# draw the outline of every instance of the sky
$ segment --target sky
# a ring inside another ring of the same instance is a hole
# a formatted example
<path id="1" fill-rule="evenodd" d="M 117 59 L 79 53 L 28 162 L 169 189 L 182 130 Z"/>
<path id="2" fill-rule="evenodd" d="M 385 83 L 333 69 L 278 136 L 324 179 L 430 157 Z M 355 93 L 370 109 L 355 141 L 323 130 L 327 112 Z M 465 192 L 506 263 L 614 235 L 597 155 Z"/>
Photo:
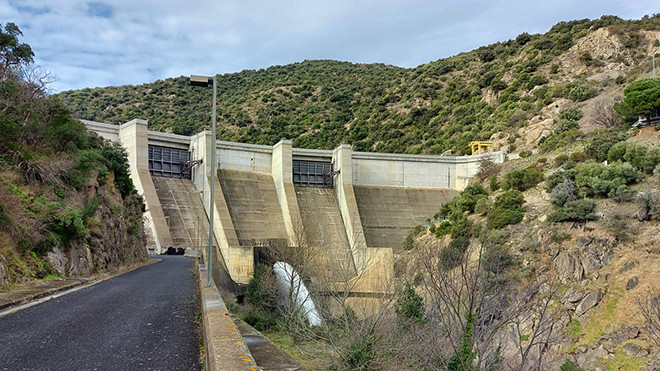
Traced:
<path id="1" fill-rule="evenodd" d="M 329 59 L 359 63 L 382 63 L 405 67 L 413 67 L 493 43 L 512 39 L 522 32 L 543 33 L 559 22 L 586 18 L 595 19 L 603 15 L 615 15 L 625 19 L 637 19 L 660 12 L 659 0 L 510 0 L 292 0 L 286 1 L 244 0 L 0 0 L 0 24 L 15 22 L 24 34 L 20 41 L 30 44 L 35 54 L 35 64 L 52 75 L 51 92 L 74 89 L 141 84 L 183 75 L 213 75 L 319 59 Z"/>

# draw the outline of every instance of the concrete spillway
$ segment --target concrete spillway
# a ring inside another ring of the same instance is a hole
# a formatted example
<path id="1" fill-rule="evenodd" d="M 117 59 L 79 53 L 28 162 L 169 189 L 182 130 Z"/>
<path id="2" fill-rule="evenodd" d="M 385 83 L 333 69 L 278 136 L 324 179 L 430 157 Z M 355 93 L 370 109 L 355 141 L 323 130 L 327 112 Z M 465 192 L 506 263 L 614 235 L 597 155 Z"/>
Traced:
<path id="1" fill-rule="evenodd" d="M 174 246 L 189 249 L 193 248 L 197 251 L 199 246 L 205 246 L 208 242 L 208 219 L 204 210 L 199 192 L 190 180 L 158 177 L 152 177 L 153 182 L 164 214 L 167 222 Z"/>
<path id="2" fill-rule="evenodd" d="M 352 277 L 356 274 L 345 227 L 340 213 L 335 194 L 333 189 L 321 188 L 297 187 L 296 193 L 307 244 L 324 252 L 326 260 L 328 276 L 340 280 Z"/>
<path id="3" fill-rule="evenodd" d="M 355 185 L 354 190 L 366 241 L 369 247 L 386 247 L 396 249 L 400 249 L 407 234 L 415 225 L 422 224 L 427 218 L 431 218 L 439 209 L 442 204 L 449 201 L 459 193 L 455 190 L 432 188 L 404 188 L 394 187 L 360 186 Z"/>
<path id="4" fill-rule="evenodd" d="M 238 240 L 241 246 L 252 246 L 262 244 L 274 239 L 287 239 L 285 224 L 272 176 L 264 173 L 229 170 L 220 170 L 218 176 Z"/>

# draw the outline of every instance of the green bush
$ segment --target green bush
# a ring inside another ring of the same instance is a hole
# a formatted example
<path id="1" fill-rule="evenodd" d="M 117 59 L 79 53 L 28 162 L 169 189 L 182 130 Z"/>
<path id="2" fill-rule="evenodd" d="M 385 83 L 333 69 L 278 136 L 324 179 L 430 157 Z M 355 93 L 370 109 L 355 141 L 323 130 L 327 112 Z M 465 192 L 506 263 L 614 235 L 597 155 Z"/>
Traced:
<path id="1" fill-rule="evenodd" d="M 574 170 L 574 180 L 578 189 L 578 196 L 583 197 L 597 196 L 606 197 L 614 197 L 621 186 L 635 184 L 644 178 L 644 174 L 640 171 L 634 168 L 628 163 L 617 162 L 607 166 L 598 163 L 588 162 L 577 164 Z"/>
<path id="2" fill-rule="evenodd" d="M 443 222 L 439 224 L 436 228 L 434 232 L 434 235 L 438 238 L 442 237 L 451 233 L 452 229 L 452 225 L 451 222 L 447 221 L 443 221 Z"/>
<path id="3" fill-rule="evenodd" d="M 580 367 L 570 360 L 566 360 L 560 367 L 560 371 L 583 371 L 583 368 Z"/>
<path id="4" fill-rule="evenodd" d="M 60 210 L 52 215 L 49 223 L 47 229 L 58 237 L 64 247 L 70 246 L 70 241 L 78 239 L 83 239 L 88 236 L 89 232 L 78 210 L 71 206 L 66 206 L 64 210 Z"/>
<path id="5" fill-rule="evenodd" d="M 524 197 L 520 191 L 514 190 L 509 190 L 497 196 L 490 211 L 488 213 L 488 223 L 490 228 L 499 229 L 512 224 L 517 224 L 523 219 L 524 213 L 524 209 L 522 206 L 525 202 Z"/>
<path id="6" fill-rule="evenodd" d="M 413 232 L 411 231 L 405 238 L 402 246 L 404 250 L 409 251 L 413 249 L 414 247 L 414 241 Z"/>
<path id="7" fill-rule="evenodd" d="M 492 205 L 492 202 L 487 198 L 485 197 L 478 200 L 475 205 L 475 213 L 483 215 L 487 214 L 490 209 Z"/>
<path id="8" fill-rule="evenodd" d="M 424 312 L 424 303 L 423 299 L 415 290 L 411 285 L 407 284 L 405 288 L 397 297 L 395 313 L 396 313 L 399 320 L 405 323 L 410 322 L 424 325 L 427 321 Z"/>
<path id="9" fill-rule="evenodd" d="M 567 159 L 569 159 L 567 154 L 561 154 L 557 156 L 556 156 L 554 160 L 555 166 L 558 167 L 562 165 L 566 162 L 569 160 Z"/>
<path id="10" fill-rule="evenodd" d="M 468 219 L 466 215 L 460 212 L 454 212 L 450 217 L 451 223 L 452 221 L 451 236 L 452 238 L 463 237 L 468 237 L 468 238 L 472 236 L 473 223 Z"/>
<path id="11" fill-rule="evenodd" d="M 569 159 L 574 162 L 583 162 L 587 159 L 587 155 L 583 152 L 574 152 L 570 154 Z"/>
<path id="12" fill-rule="evenodd" d="M 524 215 L 523 211 L 517 209 L 513 209 L 493 208 L 488 214 L 488 222 L 489 227 L 495 229 L 499 229 L 509 225 L 516 224 L 523 220 Z"/>
<path id="13" fill-rule="evenodd" d="M 644 146 L 638 144 L 626 142 L 620 142 L 613 145 L 608 152 L 608 156 L 607 157 L 609 162 L 621 161 L 628 162 L 634 167 L 648 174 L 652 173 L 657 165 L 660 164 L 660 149 L 654 148 L 649 150 Z"/>
<path id="14" fill-rule="evenodd" d="M 560 118 L 562 119 L 574 121 L 579 121 L 583 116 L 583 115 L 582 111 L 578 108 L 574 107 L 569 107 L 571 108 L 567 108 L 560 111 Z"/>
<path id="15" fill-rule="evenodd" d="M 590 199 L 582 199 L 568 202 L 560 209 L 549 215 L 548 220 L 551 222 L 561 222 L 566 221 L 583 222 L 597 220 L 598 218 L 594 212 L 595 206 L 595 202 Z"/>
<path id="16" fill-rule="evenodd" d="M 585 148 L 585 152 L 590 158 L 594 158 L 599 162 L 607 161 L 608 153 L 612 146 L 626 139 L 627 135 L 618 131 L 612 132 L 604 130 L 598 130 L 590 133 L 590 139 Z"/>
<path id="17" fill-rule="evenodd" d="M 454 268 L 461 264 L 464 254 L 468 247 L 469 247 L 470 241 L 469 237 L 463 236 L 459 236 L 454 238 L 453 238 L 449 244 L 440 250 L 439 259 L 439 267 L 445 270 Z"/>
<path id="18" fill-rule="evenodd" d="M 535 168 L 529 168 L 525 169 L 519 170 L 514 170 L 505 175 L 505 184 L 504 189 L 508 190 L 513 189 L 521 191 L 524 191 L 534 186 L 543 181 L 543 173 Z"/>
<path id="19" fill-rule="evenodd" d="M 489 187 L 492 192 L 498 191 L 500 187 L 500 183 L 498 181 L 497 175 L 495 174 L 494 174 L 490 176 L 489 181 Z"/>
<path id="20" fill-rule="evenodd" d="M 270 284 L 270 280 L 272 280 L 270 268 L 263 264 L 256 264 L 253 277 L 248 284 L 245 291 L 245 301 L 250 304 L 267 312 L 273 312 L 277 309 L 278 301 L 277 294 Z"/>
<path id="21" fill-rule="evenodd" d="M 571 120 L 564 119 L 560 120 L 559 125 L 555 128 L 554 133 L 556 135 L 562 134 L 562 133 L 570 131 L 570 130 L 579 129 L 579 125 L 577 121 Z"/>
<path id="22" fill-rule="evenodd" d="M 497 245 L 488 246 L 484 253 L 483 259 L 484 269 L 488 272 L 496 274 L 500 274 L 510 267 L 513 263 L 513 257 L 510 253 L 508 248 L 501 244 L 495 244 Z"/>
<path id="23" fill-rule="evenodd" d="M 532 155 L 532 151 L 526 150 L 525 151 L 521 151 L 519 154 L 521 158 L 527 158 L 531 156 Z"/>

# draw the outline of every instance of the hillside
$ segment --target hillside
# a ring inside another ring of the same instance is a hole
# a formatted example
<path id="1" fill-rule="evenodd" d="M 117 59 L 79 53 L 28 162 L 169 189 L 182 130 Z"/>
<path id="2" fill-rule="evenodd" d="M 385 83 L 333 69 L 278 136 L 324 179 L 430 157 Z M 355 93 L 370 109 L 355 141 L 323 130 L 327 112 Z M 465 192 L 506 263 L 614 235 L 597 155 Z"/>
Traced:
<path id="1" fill-rule="evenodd" d="M 19 283 L 30 280 L 94 274 L 145 261 L 147 257 L 142 220 L 144 205 L 130 178 L 126 152 L 120 145 L 107 142 L 94 134 L 89 134 L 81 122 L 73 118 L 57 100 L 46 95 L 46 86 L 32 67 L 33 53 L 29 45 L 19 42 L 20 30 L 11 22 L 0 30 L 0 272 L 0 289 L 10 288 Z"/>
<path id="2" fill-rule="evenodd" d="M 568 106 L 580 106 L 584 112 L 581 126 L 592 127 L 602 125 L 590 115 L 592 102 L 603 100 L 608 104 L 619 97 L 625 85 L 651 72 L 651 55 L 660 52 L 660 15 L 629 21 L 612 16 L 559 23 L 544 34 L 522 34 L 515 38 L 410 69 L 378 64 L 367 65 L 333 61 L 310 61 L 218 76 L 218 138 L 224 140 L 272 145 L 283 138 L 292 139 L 297 147 L 330 149 L 341 143 L 349 143 L 361 151 L 420 153 L 440 154 L 449 151 L 454 154 L 465 154 L 470 140 L 485 140 L 493 136 L 507 138 L 501 145 L 508 150 L 531 149 L 559 120 L 559 110 Z M 210 126 L 210 90 L 190 87 L 185 76 L 142 85 L 87 89 L 63 92 L 58 95 L 76 118 L 120 124 L 135 118 L 149 119 L 150 129 L 189 135 Z M 534 143 L 515 137 L 515 130 L 523 128 L 535 131 Z"/>

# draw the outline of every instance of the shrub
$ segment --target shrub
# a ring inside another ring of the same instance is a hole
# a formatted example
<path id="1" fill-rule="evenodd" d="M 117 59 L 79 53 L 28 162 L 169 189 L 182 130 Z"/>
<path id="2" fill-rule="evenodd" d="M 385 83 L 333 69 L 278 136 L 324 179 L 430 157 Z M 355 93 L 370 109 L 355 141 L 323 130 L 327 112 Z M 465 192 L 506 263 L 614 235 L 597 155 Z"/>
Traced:
<path id="1" fill-rule="evenodd" d="M 582 199 L 568 202 L 560 209 L 549 215 L 548 220 L 551 222 L 560 222 L 567 221 L 584 222 L 598 219 L 597 215 L 593 212 L 595 208 L 595 202 L 590 199 Z"/>
<path id="2" fill-rule="evenodd" d="M 562 119 L 575 121 L 579 121 L 583 116 L 583 114 L 579 108 L 573 107 L 569 107 L 571 108 L 567 108 L 560 111 L 560 118 Z"/>
<path id="3" fill-rule="evenodd" d="M 613 145 L 608 152 L 607 158 L 609 162 L 622 161 L 629 162 L 634 167 L 648 174 L 652 173 L 657 165 L 660 164 L 660 150 L 656 148 L 648 149 L 644 146 L 638 144 L 626 142 L 620 142 Z"/>
<path id="4" fill-rule="evenodd" d="M 496 197 L 492 208 L 496 208 L 515 209 L 521 207 L 525 202 L 524 197 L 520 191 L 514 190 L 511 190 L 504 192 Z"/>
<path id="5" fill-rule="evenodd" d="M 564 181 L 553 188 L 551 194 L 551 200 L 552 204 L 560 207 L 564 206 L 567 202 L 574 201 L 577 195 L 577 188 L 574 181 L 568 178 L 564 178 Z"/>
<path id="6" fill-rule="evenodd" d="M 578 194 L 580 197 L 591 196 L 614 197 L 621 186 L 634 184 L 644 178 L 644 174 L 634 168 L 628 163 L 617 162 L 610 165 L 606 166 L 593 162 L 585 162 L 577 165 L 574 170 L 574 180 L 578 188 Z"/>
<path id="7" fill-rule="evenodd" d="M 411 285 L 407 284 L 404 290 L 398 295 L 397 299 L 395 312 L 400 320 L 404 322 L 411 322 L 421 324 L 425 324 L 427 321 L 424 315 L 424 303 L 423 299 L 415 290 Z"/>
<path id="8" fill-rule="evenodd" d="M 517 224 L 523 219 L 524 213 L 524 209 L 522 206 L 525 202 L 524 197 L 520 191 L 514 190 L 509 190 L 497 196 L 490 211 L 488 213 L 488 222 L 490 227 L 494 229 L 499 229 L 511 224 Z"/>
<path id="9" fill-rule="evenodd" d="M 521 158 L 526 158 L 531 156 L 532 155 L 532 151 L 526 150 L 522 151 L 521 151 L 519 155 L 520 155 Z"/>
<path id="10" fill-rule="evenodd" d="M 275 311 L 278 305 L 277 292 L 273 289 L 271 271 L 270 267 L 263 264 L 259 264 L 255 266 L 253 278 L 249 282 L 246 288 L 245 295 L 245 301 L 249 304 L 266 311 Z"/>
<path id="11" fill-rule="evenodd" d="M 585 153 L 590 157 L 596 159 L 599 163 L 607 160 L 609 150 L 617 143 L 625 140 L 627 136 L 623 133 L 619 132 L 613 132 L 602 130 L 591 132 L 590 137 L 591 137 L 585 149 Z"/>
<path id="12" fill-rule="evenodd" d="M 543 173 L 537 169 L 531 168 L 527 168 L 529 169 L 516 170 L 509 172 L 505 177 L 505 189 L 515 189 L 521 191 L 531 188 L 542 181 L 543 181 Z"/>
<path id="13" fill-rule="evenodd" d="M 413 249 L 414 245 L 414 241 L 413 232 L 411 231 L 405 238 L 402 246 L 404 250 L 409 251 Z"/>
<path id="14" fill-rule="evenodd" d="M 493 208 L 488 214 L 488 219 L 489 227 L 495 229 L 499 229 L 504 227 L 508 225 L 515 224 L 519 223 L 524 218 L 524 212 L 520 210 L 516 209 L 511 209 Z"/>
<path id="15" fill-rule="evenodd" d="M 63 246 L 68 247 L 71 240 L 82 239 L 86 237 L 89 233 L 89 231 L 85 225 L 78 210 L 71 206 L 66 206 L 64 210 L 61 210 L 53 215 L 47 228 L 50 231 L 58 236 Z"/>
<path id="16" fill-rule="evenodd" d="M 483 215 L 487 214 L 490 209 L 492 205 L 491 201 L 488 198 L 484 197 L 485 198 L 481 198 L 476 202 L 475 207 L 475 213 Z"/>
<path id="17" fill-rule="evenodd" d="M 496 191 L 500 188 L 500 184 L 498 181 L 497 175 L 493 174 L 495 175 L 491 175 L 489 179 L 489 187 L 492 192 Z M 659 174 L 660 172 L 660 171 L 658 172 Z"/>
<path id="18" fill-rule="evenodd" d="M 469 220 L 465 214 L 456 212 L 451 215 L 452 224 L 451 233 L 452 238 L 462 237 L 466 237 L 468 238 L 472 236 L 473 223 Z"/>
<path id="19" fill-rule="evenodd" d="M 451 233 L 452 229 L 452 223 L 448 221 L 444 221 L 437 226 L 435 230 L 434 235 L 438 238 L 442 237 Z"/>
<path id="20" fill-rule="evenodd" d="M 583 152 L 574 152 L 570 154 L 569 159 L 574 162 L 583 162 L 585 161 L 587 157 L 585 153 Z"/>
<path id="21" fill-rule="evenodd" d="M 508 248 L 501 244 L 495 244 L 497 245 L 488 246 L 485 251 L 483 258 L 484 268 L 487 272 L 498 274 L 504 271 L 512 265 L 513 261 L 513 257 L 510 253 Z"/>
<path id="22" fill-rule="evenodd" d="M 571 120 L 562 119 L 561 121 L 560 119 L 559 125 L 556 127 L 554 131 L 555 135 L 559 135 L 560 134 L 574 129 L 578 129 L 579 125 L 577 121 Z"/>
<path id="23" fill-rule="evenodd" d="M 563 165 L 567 160 L 568 162 L 568 155 L 566 154 L 561 154 L 557 156 L 556 156 L 554 160 L 555 166 L 559 167 L 559 166 Z"/>
<path id="24" fill-rule="evenodd" d="M 660 195 L 656 192 L 650 191 L 652 192 L 645 192 L 639 193 L 635 199 L 636 203 L 640 205 L 640 209 L 637 216 L 640 221 L 653 220 L 660 220 Z"/>
<path id="25" fill-rule="evenodd" d="M 440 268 L 447 270 L 447 269 L 451 269 L 457 266 L 461 263 L 464 253 L 469 246 L 470 241 L 469 237 L 463 236 L 460 236 L 453 238 L 451 242 L 440 250 L 439 263 Z"/>

